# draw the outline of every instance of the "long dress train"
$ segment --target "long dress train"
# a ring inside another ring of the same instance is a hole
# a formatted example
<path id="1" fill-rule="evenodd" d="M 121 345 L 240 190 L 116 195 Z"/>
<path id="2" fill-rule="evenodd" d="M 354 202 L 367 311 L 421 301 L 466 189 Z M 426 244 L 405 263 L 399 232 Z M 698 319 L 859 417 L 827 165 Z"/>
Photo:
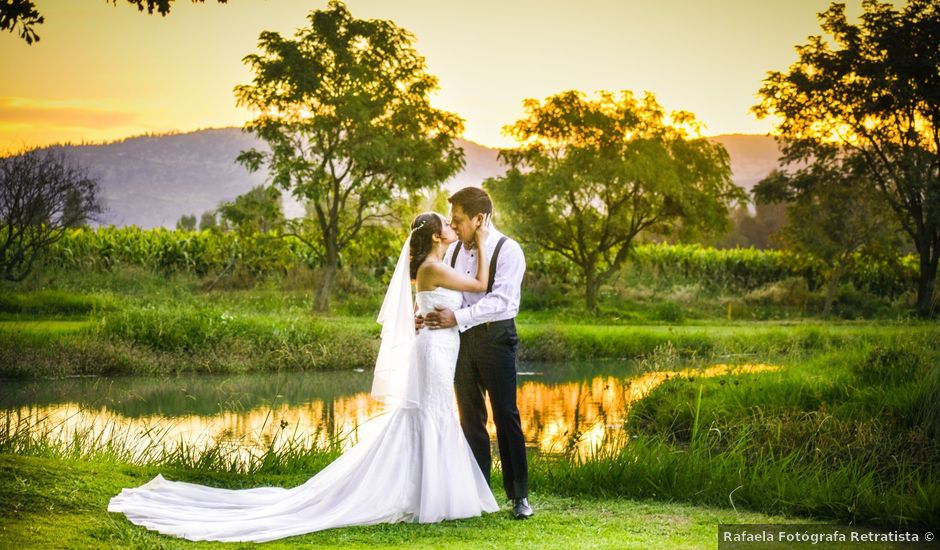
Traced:
<path id="1" fill-rule="evenodd" d="M 382 429 L 366 437 L 302 485 L 290 489 L 269 487 L 234 490 L 166 480 L 160 475 L 140 487 L 124 489 L 109 502 L 108 511 L 124 513 L 131 522 L 162 533 L 194 540 L 262 542 L 336 527 L 401 522 L 433 523 L 448 519 L 470 518 L 499 508 L 463 434 L 453 406 L 453 384 L 459 340 L 456 328 L 420 331 L 415 343 L 417 377 L 423 401 L 418 408 L 398 408 L 392 411 Z M 440 305 L 456 310 L 461 304 L 461 293 L 442 288 L 416 293 L 420 313 L 425 313 Z"/>

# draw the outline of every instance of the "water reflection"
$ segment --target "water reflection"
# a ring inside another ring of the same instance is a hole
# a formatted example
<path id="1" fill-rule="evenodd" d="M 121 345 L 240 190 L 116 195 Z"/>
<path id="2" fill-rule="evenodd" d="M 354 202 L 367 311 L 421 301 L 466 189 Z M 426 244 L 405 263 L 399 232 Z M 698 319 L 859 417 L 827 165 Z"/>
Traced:
<path id="1" fill-rule="evenodd" d="M 205 376 L 168 379 L 81 379 L 4 386 L 0 406 L 5 409 L 7 430 L 24 427 L 53 441 L 72 442 L 78 435 L 88 441 L 105 442 L 132 451 L 135 460 L 146 460 L 183 446 L 196 453 L 213 448 L 245 462 L 255 459 L 271 447 L 282 451 L 287 445 L 324 448 L 334 444 L 346 449 L 369 431 L 381 428 L 383 417 L 380 406 L 369 398 L 371 373 L 341 372 L 281 375 Z M 546 453 L 571 452 L 584 456 L 605 444 L 621 444 L 624 424 L 633 404 L 663 381 L 674 376 L 703 377 L 778 369 L 770 365 L 714 365 L 707 368 L 637 373 L 631 363 L 524 366 L 519 381 L 519 403 L 523 430 L 530 446 Z M 496 433 L 490 421 L 491 436 Z"/>

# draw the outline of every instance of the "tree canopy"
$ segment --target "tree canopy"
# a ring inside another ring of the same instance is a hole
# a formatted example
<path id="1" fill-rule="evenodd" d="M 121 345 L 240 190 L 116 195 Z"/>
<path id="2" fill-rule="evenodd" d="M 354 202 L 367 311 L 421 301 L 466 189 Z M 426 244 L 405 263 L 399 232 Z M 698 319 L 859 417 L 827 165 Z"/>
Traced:
<path id="1" fill-rule="evenodd" d="M 583 92 L 569 91 L 549 97 L 543 102 L 531 99 L 524 101 L 526 116 L 504 130 L 521 145 L 500 151 L 500 159 L 509 166 L 505 176 L 487 180 L 484 185 L 502 209 L 509 211 L 499 219 L 508 222 L 519 239 L 560 255 L 578 266 L 585 280 L 587 307 L 596 308 L 598 288 L 621 267 L 640 232 L 689 236 L 699 232 L 722 229 L 726 224 L 729 203 L 746 198 L 742 190 L 732 183 L 729 157 L 723 146 L 689 134 L 698 127 L 692 113 L 680 111 L 667 114 L 650 93 L 639 99 L 630 92 L 600 92 L 595 99 L 587 99 Z"/>
<path id="2" fill-rule="evenodd" d="M 36 27 L 45 22 L 45 17 L 41 15 L 36 8 L 34 0 L 4 0 L 0 5 L 0 30 L 8 30 L 13 33 L 18 24 L 20 28 L 20 37 L 30 44 L 37 42 L 41 39 L 36 32 Z M 165 17 L 169 13 L 174 0 L 125 0 L 131 4 L 137 6 L 139 12 L 146 10 L 149 15 L 156 12 Z M 119 0 L 104 0 L 116 5 Z M 192 0 L 193 3 L 204 3 L 206 0 Z M 228 0 L 216 0 L 224 5 Z"/>
<path id="3" fill-rule="evenodd" d="M 872 0 L 863 0 L 863 12 L 857 25 L 847 21 L 844 4 L 834 3 L 820 16 L 822 30 L 832 37 L 832 45 L 821 36 L 811 36 L 808 43 L 797 47 L 798 60 L 785 72 L 770 71 L 759 91 L 761 101 L 753 110 L 761 117 L 773 115 L 780 118 L 775 130 L 783 143 L 783 161 L 790 162 L 846 157 L 856 158 L 867 173 L 866 180 L 880 193 L 917 249 L 920 259 L 917 306 L 922 314 L 932 312 L 940 247 L 940 46 L 940 4 L 931 0 L 910 0 L 902 9 Z"/>
<path id="4" fill-rule="evenodd" d="M 0 158 L 0 276 L 10 281 L 21 281 L 29 274 L 35 261 L 46 248 L 60 239 L 68 228 L 78 226 L 100 214 L 103 209 L 98 196 L 99 188 L 97 181 L 89 175 L 86 169 L 67 157 L 61 150 L 47 149 L 28 149 L 10 157 Z"/>
<path id="5" fill-rule="evenodd" d="M 225 225 L 230 225 L 238 231 L 248 234 L 256 232 L 268 232 L 283 229 L 285 220 L 281 206 L 281 195 L 279 189 L 260 185 L 237 197 L 232 201 L 226 201 L 220 204 L 218 208 L 219 215 Z"/>
<path id="6" fill-rule="evenodd" d="M 413 47 L 414 36 L 390 21 L 355 19 L 343 4 L 332 0 L 326 9 L 309 13 L 309 27 L 299 29 L 292 41 L 275 32 L 263 32 L 258 40 L 262 53 L 249 55 L 243 59 L 254 70 L 253 84 L 235 87 L 238 103 L 258 113 L 244 128 L 266 141 L 270 151 L 244 150 L 237 159 L 252 172 L 266 165 L 273 185 L 287 190 L 312 207 L 325 270 L 316 299 L 317 310 L 327 309 L 329 288 L 342 251 L 357 235 L 364 224 L 388 214 L 384 207 L 399 196 L 438 186 L 463 166 L 463 151 L 453 142 L 463 131 L 463 122 L 457 115 L 431 107 L 429 96 L 438 86 L 438 80 L 427 72 L 425 61 Z"/>
<path id="7" fill-rule="evenodd" d="M 787 222 L 777 234 L 778 239 L 791 251 L 817 258 L 824 266 L 822 273 L 828 285 L 823 314 L 827 317 L 831 312 L 836 289 L 844 274 L 875 259 L 889 259 L 899 255 L 899 230 L 896 220 L 856 159 L 845 161 L 816 162 L 794 174 L 776 170 L 756 185 L 753 193 L 761 201 L 778 201 L 787 203 Z"/>

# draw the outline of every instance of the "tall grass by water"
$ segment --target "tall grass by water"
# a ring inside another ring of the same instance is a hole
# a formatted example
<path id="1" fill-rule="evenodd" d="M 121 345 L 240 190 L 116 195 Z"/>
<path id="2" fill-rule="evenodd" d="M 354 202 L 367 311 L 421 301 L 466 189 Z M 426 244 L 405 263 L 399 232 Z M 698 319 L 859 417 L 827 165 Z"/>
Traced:
<path id="1" fill-rule="evenodd" d="M 171 301 L 133 307 L 122 307 L 67 327 L 50 322 L 0 322 L 0 377 L 22 378 L 79 374 L 157 374 L 195 372 L 233 373 L 298 370 L 372 368 L 378 348 L 380 327 L 372 318 L 352 317 L 319 318 L 297 311 L 268 312 L 263 305 L 233 304 L 211 298 Z M 855 346 L 887 334 L 930 330 L 930 324 L 827 324 L 808 322 L 798 324 L 764 323 L 606 326 L 519 321 L 520 357 L 522 361 L 553 361 L 637 358 L 668 342 L 685 355 L 722 357 L 743 354 L 778 355 L 798 350 L 817 351 L 840 346 Z"/>
<path id="2" fill-rule="evenodd" d="M 773 371 L 734 370 L 719 376 L 696 376 L 694 370 L 664 381 L 635 405 L 623 430 L 610 432 L 606 443 L 587 456 L 574 452 L 575 443 L 553 454 L 531 453 L 530 478 L 535 492 L 568 496 L 650 498 L 714 505 L 773 514 L 797 514 L 885 527 L 932 525 L 940 516 L 940 442 L 936 429 L 940 382 L 938 352 L 929 344 L 938 338 L 938 329 L 920 331 L 868 335 L 849 346 L 807 349 L 797 345 L 775 359 L 783 367 Z M 91 437 L 90 433 L 75 433 L 66 441 L 53 442 L 25 426 L 9 423 L 0 430 L 0 453 L 54 457 L 114 464 L 132 463 L 170 469 L 188 479 L 203 482 L 216 479 L 220 473 L 246 475 L 237 483 L 252 487 L 251 477 L 276 473 L 300 478 L 314 474 L 336 456 L 340 443 L 313 447 L 284 428 L 279 444 L 246 459 L 223 444 L 199 451 L 191 447 L 133 446 L 117 432 L 105 439 Z M 682 359 L 679 348 L 666 344 L 645 355 L 640 365 L 646 370 L 673 370 Z M 571 433 L 572 444 L 581 434 Z"/>
<path id="3" fill-rule="evenodd" d="M 937 433 L 937 413 L 940 396 L 940 354 L 931 344 L 937 341 L 938 331 L 914 335 L 894 335 L 847 349 L 832 350 L 803 359 L 792 358 L 781 371 L 718 377 L 676 377 L 660 385 L 634 407 L 627 429 L 632 439 L 621 447 L 602 447 L 592 456 L 543 457 L 534 463 L 533 484 L 547 485 L 562 493 L 600 496 L 618 495 L 672 499 L 761 510 L 767 513 L 791 513 L 885 526 L 932 526 L 940 517 L 940 440 Z"/>

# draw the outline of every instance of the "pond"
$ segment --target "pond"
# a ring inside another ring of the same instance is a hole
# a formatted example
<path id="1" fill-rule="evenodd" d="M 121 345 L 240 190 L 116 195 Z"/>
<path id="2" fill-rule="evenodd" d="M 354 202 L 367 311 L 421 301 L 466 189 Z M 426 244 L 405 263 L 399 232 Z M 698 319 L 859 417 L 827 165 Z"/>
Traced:
<path id="1" fill-rule="evenodd" d="M 1 380 L 0 407 L 4 412 L 6 433 L 24 429 L 56 443 L 78 443 L 83 447 L 111 445 L 131 451 L 135 460 L 146 460 L 181 447 L 197 453 L 210 449 L 236 454 L 239 461 L 253 461 L 269 448 L 326 448 L 336 444 L 345 449 L 356 442 L 365 432 L 380 428 L 384 416 L 380 405 L 370 399 L 371 371 L 291 372 L 238 375 L 195 375 L 154 378 L 142 377 L 98 377 L 24 381 Z M 518 375 L 518 397 L 522 426 L 529 447 L 541 453 L 573 452 L 585 456 L 603 445 L 626 440 L 623 426 L 632 405 L 669 376 L 709 376 L 727 373 L 731 369 L 764 370 L 776 368 L 768 365 L 737 366 L 715 365 L 703 369 L 643 372 L 634 362 L 607 361 L 588 363 L 520 364 Z M 495 428 L 490 420 L 490 433 L 495 439 Z"/>

